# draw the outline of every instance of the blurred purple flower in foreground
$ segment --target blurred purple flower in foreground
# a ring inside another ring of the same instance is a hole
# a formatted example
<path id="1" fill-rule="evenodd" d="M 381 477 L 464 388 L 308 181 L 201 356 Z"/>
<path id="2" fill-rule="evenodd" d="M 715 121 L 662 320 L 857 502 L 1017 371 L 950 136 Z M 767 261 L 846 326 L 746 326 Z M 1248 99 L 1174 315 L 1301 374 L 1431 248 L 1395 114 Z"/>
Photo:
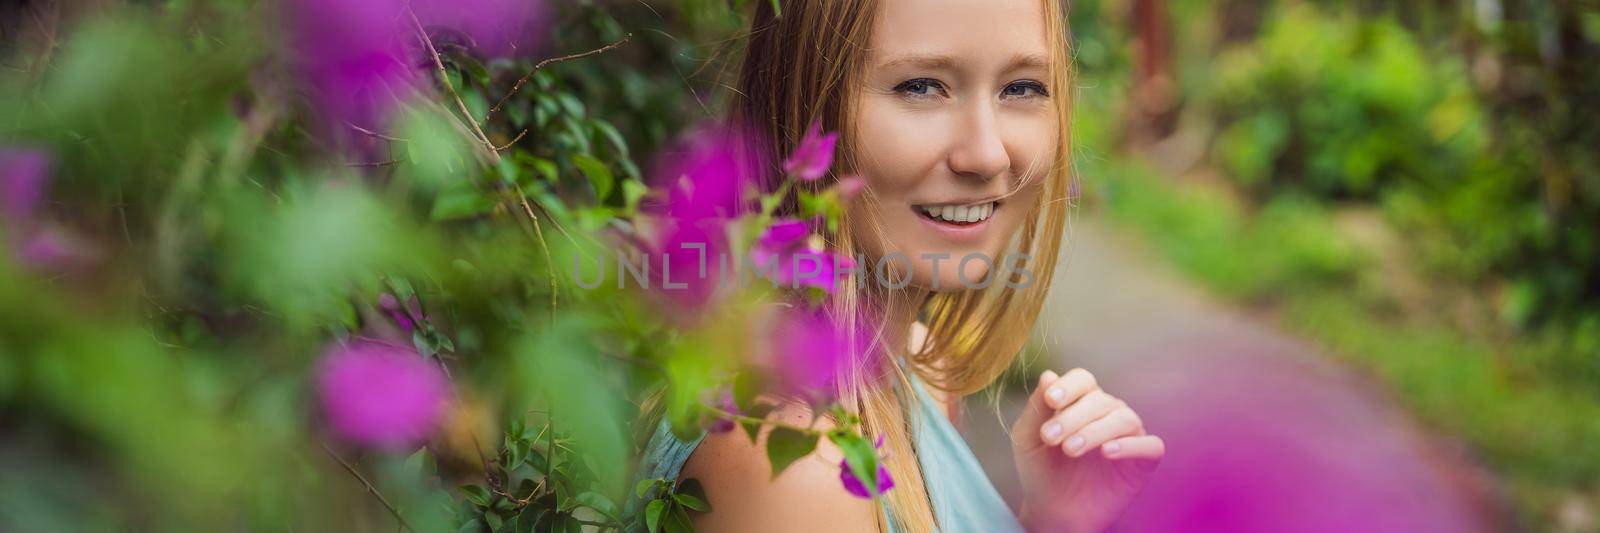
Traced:
<path id="1" fill-rule="evenodd" d="M 841 270 L 855 268 L 855 262 L 851 258 L 821 250 L 815 250 L 808 247 L 809 227 L 803 222 L 792 219 L 781 219 L 768 228 L 751 248 L 751 263 L 761 271 L 770 273 L 775 283 L 792 287 L 814 287 L 831 294 L 837 289 L 838 276 Z"/>
<path id="2" fill-rule="evenodd" d="M 82 266 L 97 255 L 93 247 L 67 230 L 47 223 L 40 212 L 48 187 L 52 160 L 45 152 L 16 148 L 0 148 L 0 236 L 8 242 L 10 255 L 23 265 L 35 270 L 63 274 Z"/>
<path id="3" fill-rule="evenodd" d="M 821 122 L 813 122 L 795 150 L 784 163 L 783 171 L 804 181 L 815 181 L 827 173 L 833 163 L 835 147 L 838 137 L 837 132 L 822 134 Z"/>
<path id="4" fill-rule="evenodd" d="M 411 297 L 403 307 L 393 295 L 385 293 L 379 296 L 379 307 L 389 315 L 392 321 L 406 333 L 411 333 L 416 327 L 410 314 L 416 303 L 416 297 Z"/>
<path id="5" fill-rule="evenodd" d="M 23 227 L 31 222 L 44 196 L 50 165 L 49 157 L 41 151 L 13 148 L 0 148 L 0 217 L 14 230 Z"/>
<path id="6" fill-rule="evenodd" d="M 320 363 L 316 383 L 324 411 L 334 433 L 340 438 L 359 445 L 394 451 L 403 451 L 419 445 L 431 435 L 438 425 L 447 405 L 449 383 L 440 369 L 408 348 L 371 341 L 355 341 L 349 344 L 333 347 Z"/>
<path id="7" fill-rule="evenodd" d="M 489 57 L 527 57 L 536 51 L 539 35 L 544 32 L 544 25 L 549 18 L 545 4 L 537 0 L 411 0 L 411 7 L 421 23 L 431 34 L 440 28 L 449 29 L 468 39 L 468 47 L 474 53 Z"/>
<path id="8" fill-rule="evenodd" d="M 287 15 L 290 60 L 309 89 L 318 113 L 341 129 L 343 121 L 368 128 L 380 128 L 395 108 L 418 94 L 433 66 L 417 35 L 415 26 L 419 23 L 431 34 L 464 36 L 470 51 L 496 56 L 529 53 L 546 15 L 543 3 L 531 0 L 410 0 L 410 13 L 407 0 L 288 0 Z"/>
<path id="9" fill-rule="evenodd" d="M 736 426 L 735 420 L 720 414 L 712 414 L 713 418 L 707 430 L 712 433 L 725 433 L 734 429 Z M 739 409 L 730 391 L 723 390 L 716 405 L 722 412 L 739 414 Z"/>
<path id="10" fill-rule="evenodd" d="M 868 489 L 863 481 L 856 476 L 849 466 L 847 461 L 842 459 L 840 463 L 840 479 L 846 491 L 855 496 L 864 499 L 870 499 L 874 496 Z M 882 495 L 895 486 L 885 463 L 880 458 L 878 462 L 877 481 L 877 494 Z M 884 439 L 880 436 L 875 445 L 877 449 L 881 450 Z"/>
<path id="11" fill-rule="evenodd" d="M 409 30 L 409 18 L 403 17 L 405 3 L 401 0 L 290 0 L 287 7 L 288 35 L 291 59 L 307 86 L 319 114 L 339 128 L 346 122 L 369 128 L 379 128 L 394 108 L 417 93 L 422 78 L 420 69 L 407 60 L 406 45 L 416 38 Z"/>
<path id="12" fill-rule="evenodd" d="M 854 368 L 870 368 L 871 342 L 872 330 L 865 326 L 851 328 L 830 317 L 819 309 L 790 308 L 781 312 L 773 332 L 772 373 L 787 393 L 827 397 L 832 397 L 837 389 L 839 373 Z M 862 324 L 872 323 L 863 319 Z"/>
<path id="13" fill-rule="evenodd" d="M 728 261 L 727 221 L 744 211 L 743 195 L 751 175 L 740 161 L 744 138 L 728 130 L 714 127 L 702 129 L 689 138 L 681 150 L 664 157 L 656 170 L 657 186 L 666 190 L 665 202 L 654 210 L 661 224 L 649 241 L 652 260 L 659 259 L 660 263 L 653 264 L 652 276 L 660 294 L 673 308 L 674 316 L 694 319 L 711 302 L 720 283 L 729 277 L 723 267 Z"/>
<path id="14" fill-rule="evenodd" d="M 749 153 L 744 137 L 735 132 L 721 127 L 712 126 L 703 128 L 692 134 L 679 150 L 666 155 L 656 169 L 657 187 L 667 191 L 665 204 L 660 213 L 673 222 L 696 221 L 711 219 L 725 220 L 742 214 L 745 210 L 743 198 L 746 189 L 752 182 L 751 167 L 741 161 L 741 153 Z"/>

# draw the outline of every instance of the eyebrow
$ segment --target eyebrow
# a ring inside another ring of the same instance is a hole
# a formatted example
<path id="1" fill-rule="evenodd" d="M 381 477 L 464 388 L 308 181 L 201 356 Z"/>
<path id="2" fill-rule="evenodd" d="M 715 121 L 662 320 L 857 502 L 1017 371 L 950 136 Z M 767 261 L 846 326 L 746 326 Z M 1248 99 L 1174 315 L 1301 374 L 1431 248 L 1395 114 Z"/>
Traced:
<path id="1" fill-rule="evenodd" d="M 877 68 L 886 69 L 906 65 L 910 65 L 930 69 L 953 69 L 956 61 L 948 55 L 936 54 L 906 54 L 885 61 Z M 1049 62 L 1047 57 L 1041 54 L 1019 53 L 1014 55 L 1001 72 L 1010 72 L 1027 68 L 1046 68 Z"/>

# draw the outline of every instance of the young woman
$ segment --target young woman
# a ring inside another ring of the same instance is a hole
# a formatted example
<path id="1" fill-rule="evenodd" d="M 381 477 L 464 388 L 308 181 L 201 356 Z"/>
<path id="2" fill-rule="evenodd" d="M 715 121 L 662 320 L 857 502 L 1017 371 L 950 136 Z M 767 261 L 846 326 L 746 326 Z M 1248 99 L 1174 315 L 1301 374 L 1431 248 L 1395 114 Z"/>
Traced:
<path id="1" fill-rule="evenodd" d="M 1164 452 L 1161 438 L 1147 434 L 1134 410 L 1099 388 L 1089 371 L 1044 372 L 1012 431 L 1013 450 L 1026 494 L 1020 517 L 1014 516 L 999 497 L 948 418 L 962 396 L 983 389 L 998 377 L 1019 352 L 1041 308 L 1061 245 L 1068 206 L 1070 81 L 1065 6 L 1061 0 L 781 0 L 781 17 L 763 0 L 758 2 L 734 96 L 733 122 L 763 140 L 761 160 L 778 161 L 791 152 L 813 120 L 842 135 L 835 176 L 854 174 L 864 179 L 864 191 L 850 203 L 839 234 L 827 236 L 841 252 L 873 259 L 895 254 L 909 260 L 911 284 L 896 289 L 864 276 L 837 292 L 830 306 L 843 314 L 868 309 L 883 321 L 886 367 L 841 379 L 840 401 L 859 413 L 871 435 L 883 438 L 885 460 L 896 486 L 876 502 L 852 496 L 839 486 L 839 450 L 826 443 L 773 479 L 763 446 L 735 430 L 684 443 L 658 433 L 645 459 L 656 471 L 701 481 L 714 511 L 693 518 L 700 531 L 1005 531 L 1009 530 L 1098 531 L 1115 521 Z M 772 416 L 800 426 L 813 423 L 809 406 L 789 400 Z M 1031 258 L 1014 273 L 997 265 L 1014 253 Z M 986 288 L 968 288 L 991 275 L 1001 276 Z M 983 254 L 995 261 L 958 261 L 969 254 Z"/>

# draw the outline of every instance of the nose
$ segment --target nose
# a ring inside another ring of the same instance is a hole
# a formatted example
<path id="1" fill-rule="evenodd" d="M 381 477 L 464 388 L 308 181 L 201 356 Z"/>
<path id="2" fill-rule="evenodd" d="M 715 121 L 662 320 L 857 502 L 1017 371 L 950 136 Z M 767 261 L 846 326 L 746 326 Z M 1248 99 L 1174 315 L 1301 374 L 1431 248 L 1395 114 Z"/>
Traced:
<path id="1" fill-rule="evenodd" d="M 991 106 L 984 104 L 976 104 L 966 113 L 967 117 L 963 122 L 964 130 L 957 133 L 953 144 L 947 156 L 947 164 L 952 171 L 964 177 L 986 180 L 998 178 L 1009 169 L 1010 159 L 1001 137 L 999 125 L 995 111 Z"/>

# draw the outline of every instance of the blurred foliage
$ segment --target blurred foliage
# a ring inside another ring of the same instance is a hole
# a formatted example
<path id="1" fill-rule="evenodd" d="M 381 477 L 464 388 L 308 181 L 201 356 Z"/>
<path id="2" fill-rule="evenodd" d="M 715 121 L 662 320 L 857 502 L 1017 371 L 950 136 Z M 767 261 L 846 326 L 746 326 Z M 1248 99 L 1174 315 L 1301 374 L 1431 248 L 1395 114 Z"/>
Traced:
<path id="1" fill-rule="evenodd" d="M 721 334 L 698 333 L 648 294 L 609 285 L 578 291 L 569 278 L 620 243 L 640 243 L 643 205 L 655 199 L 642 162 L 655 160 L 685 128 L 717 114 L 716 89 L 743 1 L 553 2 L 539 51 L 516 59 L 483 57 L 443 26 L 424 29 L 440 61 L 413 45 L 417 67 L 428 75 L 427 98 L 405 102 L 383 132 L 327 121 L 297 76 L 282 3 L 239 0 L 73 3 L 38 0 L 0 6 L 0 149 L 40 152 L 50 161 L 38 214 L 0 226 L 0 470 L 0 530 L 359 530 L 472 531 L 683 530 L 686 510 L 706 511 L 705 497 L 690 482 L 630 483 L 641 430 L 662 417 L 686 435 L 727 414 L 703 403 L 716 391 L 728 389 L 745 346 L 733 332 L 754 314 L 739 300 L 725 316 L 706 317 Z M 446 369 L 454 386 L 443 425 L 422 449 L 377 451 L 335 439 L 317 409 L 316 363 L 334 346 L 353 339 L 386 340 Z M 828 437 L 860 445 L 859 425 L 843 421 Z M 850 466 L 875 473 L 877 460 L 868 445 Z M 652 512 L 625 513 L 630 498 L 647 498 Z M 749 391 L 722 408 L 749 409 L 755 393 Z M 50 245 L 49 262 L 30 245 Z M 652 403 L 649 395 L 664 390 L 669 401 Z M 27 179 L 5 174 L 7 188 Z"/>
<path id="2" fill-rule="evenodd" d="M 1600 311 L 1600 160 L 1600 131 L 1583 111 L 1600 103 L 1600 66 L 1592 59 L 1600 50 L 1600 6 L 1578 2 L 1490 1 L 1427 4 L 1369 2 L 1358 5 L 1282 2 L 1265 6 L 1258 36 L 1218 45 L 1212 77 L 1196 84 L 1197 98 L 1218 124 L 1212 154 L 1221 169 L 1256 195 L 1310 194 L 1333 201 L 1377 202 L 1405 230 L 1417 232 L 1419 253 L 1438 272 L 1456 280 L 1493 285 L 1501 318 L 1514 327 L 1558 326 L 1590 329 Z"/>
<path id="3" fill-rule="evenodd" d="M 1375 374 L 1427 423 L 1461 436 L 1504 481 L 1511 507 L 1508 528 L 1539 530 L 1572 526 L 1574 502 L 1593 502 L 1600 466 L 1590 449 L 1600 426 L 1600 163 L 1600 131 L 1590 113 L 1600 102 L 1600 4 L 1507 0 L 1425 2 L 1277 0 L 1175 0 L 1165 3 L 1172 30 L 1170 72 L 1179 88 L 1184 124 L 1173 137 L 1145 147 L 1130 133 L 1140 47 L 1128 2 L 1075 1 L 1073 12 L 1080 82 L 1074 138 L 1088 199 L 1104 207 L 1113 221 L 1138 231 L 1166 260 L 1222 295 L 1255 304 L 1286 326 Z M 1381 222 L 1375 232 L 1363 228 L 1367 219 Z"/>

